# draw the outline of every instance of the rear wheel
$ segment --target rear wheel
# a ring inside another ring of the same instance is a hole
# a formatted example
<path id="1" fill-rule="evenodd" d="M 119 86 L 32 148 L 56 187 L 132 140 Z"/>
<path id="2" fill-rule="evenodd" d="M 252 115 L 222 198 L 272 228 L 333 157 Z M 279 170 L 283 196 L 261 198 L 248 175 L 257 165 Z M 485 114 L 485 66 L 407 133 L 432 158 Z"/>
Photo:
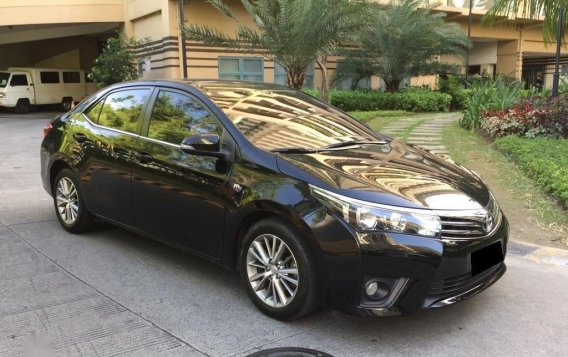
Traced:
<path id="1" fill-rule="evenodd" d="M 240 271 L 249 296 L 256 306 L 264 313 L 273 318 L 281 320 L 289 320 L 301 317 L 313 311 L 317 306 L 317 274 L 311 254 L 304 237 L 291 227 L 279 219 L 267 219 L 257 223 L 251 227 L 244 239 L 240 255 Z"/>
<path id="2" fill-rule="evenodd" d="M 28 99 L 19 99 L 14 109 L 17 114 L 24 114 L 29 113 L 31 109 L 31 105 Z"/>
<path id="3" fill-rule="evenodd" d="M 87 210 L 84 200 L 82 192 L 74 173 L 69 169 L 63 169 L 57 175 L 53 185 L 53 194 L 54 204 L 57 216 L 60 223 L 67 231 L 74 233 L 81 233 L 90 230 L 94 224 L 94 218 L 91 213 Z"/>
<path id="4" fill-rule="evenodd" d="M 73 102 L 72 98 L 63 98 L 62 101 L 61 106 L 61 110 L 65 112 L 67 112 L 72 109 L 72 102 Z"/>

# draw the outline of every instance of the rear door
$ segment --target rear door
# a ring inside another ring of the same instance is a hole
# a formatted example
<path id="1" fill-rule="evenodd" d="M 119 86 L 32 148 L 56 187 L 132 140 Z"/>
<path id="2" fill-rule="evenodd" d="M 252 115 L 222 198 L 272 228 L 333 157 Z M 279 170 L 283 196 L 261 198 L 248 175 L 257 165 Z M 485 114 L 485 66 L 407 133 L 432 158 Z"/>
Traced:
<path id="1" fill-rule="evenodd" d="M 156 99 L 149 113 L 149 124 L 135 154 L 132 185 L 135 226 L 145 232 L 183 247 L 214 257 L 219 257 L 224 225 L 224 214 L 228 176 L 231 163 L 212 157 L 192 155 L 180 150 L 180 144 L 185 137 L 200 134 L 216 134 L 222 137 L 223 145 L 233 147 L 228 141 L 232 140 L 220 122 L 205 105 L 193 96 L 183 91 L 161 88 L 155 95 Z"/>
<path id="2" fill-rule="evenodd" d="M 77 167 L 79 168 L 89 209 L 94 213 L 116 222 L 133 226 L 131 180 L 132 174 L 133 149 L 137 144 L 142 125 L 142 121 L 153 87 L 130 87 L 113 91 L 86 110 L 82 115 L 91 123 L 83 125 L 76 125 L 72 127 L 71 139 L 82 148 Z"/>

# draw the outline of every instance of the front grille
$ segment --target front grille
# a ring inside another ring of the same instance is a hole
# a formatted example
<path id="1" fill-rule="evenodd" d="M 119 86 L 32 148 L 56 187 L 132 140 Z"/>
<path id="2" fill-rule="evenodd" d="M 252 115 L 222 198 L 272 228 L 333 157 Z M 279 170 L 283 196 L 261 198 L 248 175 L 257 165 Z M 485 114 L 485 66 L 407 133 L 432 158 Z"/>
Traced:
<path id="1" fill-rule="evenodd" d="M 442 227 L 441 232 L 442 238 L 464 239 L 480 237 L 484 236 L 486 233 L 484 230 L 484 222 L 480 220 L 471 219 L 467 218 L 449 217 L 440 217 Z"/>
<path id="2" fill-rule="evenodd" d="M 431 295 L 443 295 L 458 291 L 462 289 L 463 287 L 468 285 L 472 278 L 472 274 L 470 272 L 465 274 L 445 279 L 434 281 L 431 285 L 428 294 Z"/>
<path id="3" fill-rule="evenodd" d="M 503 263 L 499 263 L 474 276 L 471 272 L 461 275 L 439 280 L 432 282 L 428 291 L 428 295 L 433 296 L 448 296 L 462 292 L 472 288 L 478 284 L 499 269 L 503 269 Z"/>

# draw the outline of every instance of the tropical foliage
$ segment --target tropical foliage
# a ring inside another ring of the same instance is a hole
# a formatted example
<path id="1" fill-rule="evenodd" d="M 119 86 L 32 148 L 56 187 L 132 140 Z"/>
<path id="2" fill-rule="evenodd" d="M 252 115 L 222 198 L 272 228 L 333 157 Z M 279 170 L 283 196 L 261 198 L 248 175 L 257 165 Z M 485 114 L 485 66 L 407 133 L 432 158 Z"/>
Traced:
<path id="1" fill-rule="evenodd" d="M 123 34 L 118 34 L 118 36 L 109 38 L 106 43 L 101 53 L 97 58 L 89 74 L 89 78 L 101 86 L 107 86 L 112 84 L 135 79 L 138 77 L 136 62 L 136 57 L 130 49 L 145 42 L 143 41 L 137 41 L 128 37 Z"/>
<path id="2" fill-rule="evenodd" d="M 234 20 L 237 26 L 235 35 L 230 35 L 211 27 L 192 24 L 183 28 L 188 38 L 210 45 L 252 51 L 263 55 L 284 67 L 287 73 L 287 83 L 291 88 L 301 89 L 304 83 L 306 70 L 317 61 L 320 65 L 320 69 L 325 70 L 325 56 L 334 53 L 339 45 L 349 41 L 352 36 L 366 26 L 370 15 L 368 1 L 332 0 L 239 0 L 256 26 L 252 27 L 242 23 L 223 0 L 208 0 L 210 4 L 222 14 Z"/>
<path id="3" fill-rule="evenodd" d="M 344 64 L 339 64 L 335 81 L 341 81 L 344 77 L 356 78 L 367 77 L 371 75 L 377 75 L 384 80 L 387 92 L 394 92 L 399 90 L 401 83 L 406 79 L 413 76 L 451 72 L 455 67 L 455 60 L 460 58 L 471 44 L 467 36 L 456 23 L 445 22 L 445 13 L 431 11 L 439 4 L 424 5 L 423 0 L 391 0 L 388 6 L 379 6 L 375 8 L 375 14 L 368 27 L 355 38 L 355 47 L 344 52 L 347 60 Z"/>
<path id="4" fill-rule="evenodd" d="M 563 97 L 549 98 L 541 96 L 532 97 L 512 106 L 506 110 L 494 111 L 489 111 L 481 113 L 482 121 L 481 128 L 492 137 L 500 137 L 510 135 L 515 135 L 533 138 L 540 136 L 545 136 L 551 138 L 568 138 L 568 97 Z"/>
<path id="5" fill-rule="evenodd" d="M 465 100 L 465 110 L 463 118 L 460 121 L 460 126 L 469 130 L 481 128 L 482 114 L 485 111 L 502 111 L 507 109 L 521 100 L 523 94 L 522 87 L 522 83 L 517 81 L 509 81 L 505 78 L 499 77 L 494 80 L 485 80 L 476 82 L 471 89 L 471 93 Z"/>

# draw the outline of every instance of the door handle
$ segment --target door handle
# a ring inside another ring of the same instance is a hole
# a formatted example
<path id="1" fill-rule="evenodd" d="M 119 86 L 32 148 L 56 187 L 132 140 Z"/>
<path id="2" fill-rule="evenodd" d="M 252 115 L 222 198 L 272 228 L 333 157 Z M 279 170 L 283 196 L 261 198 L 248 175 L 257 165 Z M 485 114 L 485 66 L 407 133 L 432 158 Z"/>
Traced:
<path id="1" fill-rule="evenodd" d="M 74 134 L 73 135 L 74 139 L 79 143 L 83 143 L 88 140 L 87 136 L 84 134 L 80 133 L 76 133 Z"/>
<path id="2" fill-rule="evenodd" d="M 153 161 L 153 156 L 150 154 L 146 152 L 135 152 L 134 155 L 138 161 L 139 160 L 142 163 L 147 163 Z"/>

